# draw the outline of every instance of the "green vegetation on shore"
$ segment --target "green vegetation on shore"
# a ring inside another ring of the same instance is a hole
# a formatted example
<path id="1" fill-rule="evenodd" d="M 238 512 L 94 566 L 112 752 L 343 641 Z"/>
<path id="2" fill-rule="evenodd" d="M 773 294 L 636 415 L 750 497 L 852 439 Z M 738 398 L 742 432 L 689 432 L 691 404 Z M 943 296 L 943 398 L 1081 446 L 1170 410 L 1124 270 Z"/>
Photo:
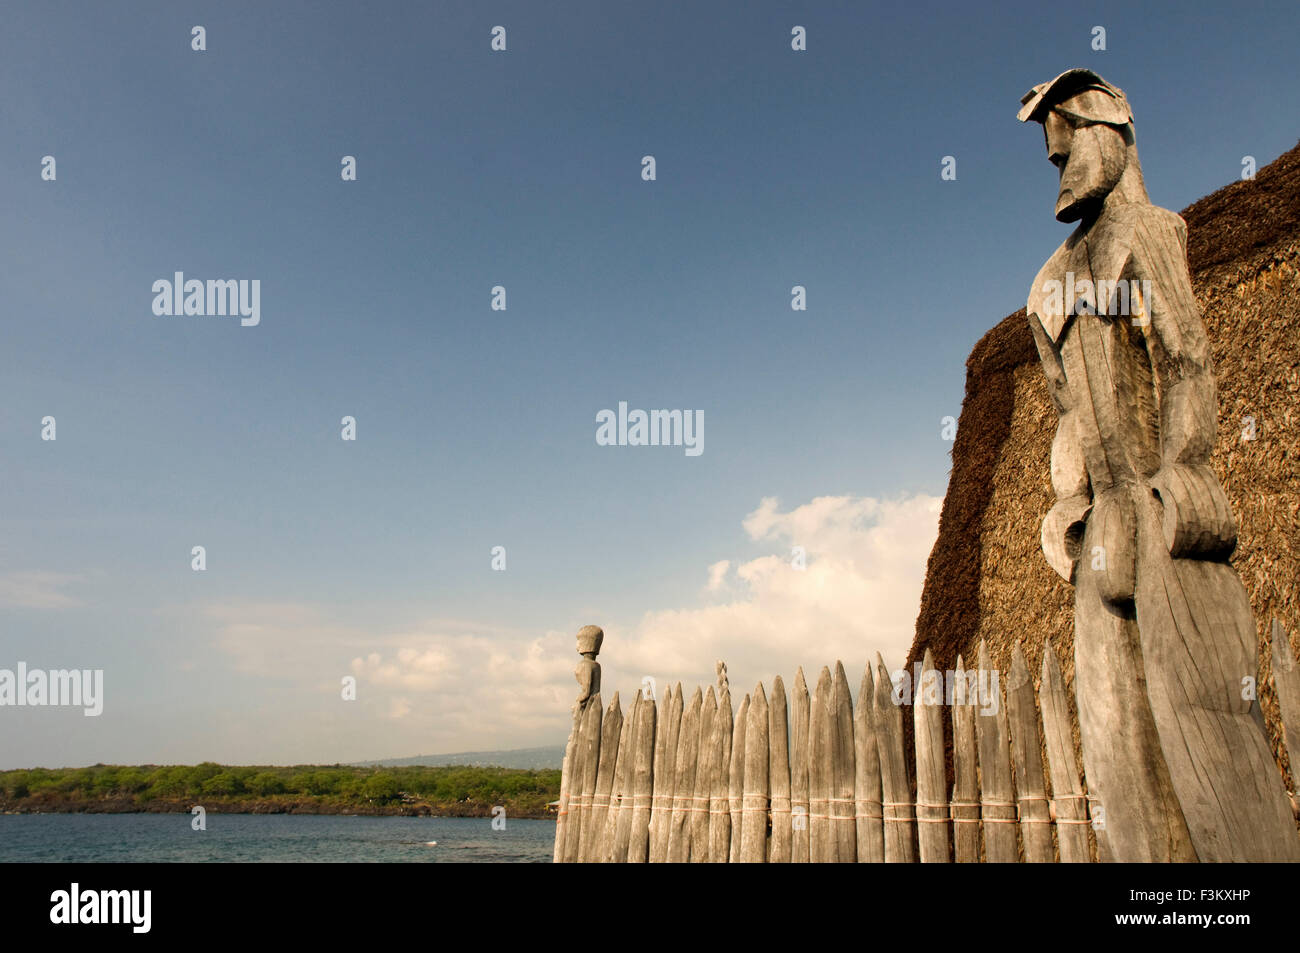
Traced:
<path id="1" fill-rule="evenodd" d="M 546 804 L 559 797 L 560 771 L 555 769 L 532 770 L 461 766 L 372 767 L 303 765 L 290 767 L 222 765 L 206 762 L 193 766 L 125 766 L 103 765 L 81 768 L 9 770 L 0 773 L 0 811 L 24 813 L 41 812 L 146 812 L 187 811 L 196 804 L 217 812 L 286 813 L 343 813 L 476 816 L 488 816 L 494 806 L 505 806 L 507 817 L 546 817 Z"/>

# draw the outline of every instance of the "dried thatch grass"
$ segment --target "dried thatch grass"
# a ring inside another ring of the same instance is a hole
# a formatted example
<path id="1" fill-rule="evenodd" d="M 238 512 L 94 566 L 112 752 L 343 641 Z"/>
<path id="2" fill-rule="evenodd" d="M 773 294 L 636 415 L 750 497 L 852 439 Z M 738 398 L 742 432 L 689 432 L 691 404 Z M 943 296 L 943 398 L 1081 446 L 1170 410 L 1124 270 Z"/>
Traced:
<path id="1" fill-rule="evenodd" d="M 1271 688 L 1269 622 L 1276 615 L 1291 636 L 1293 652 L 1300 639 L 1300 332 L 1300 144 L 1246 181 L 1233 183 L 1183 210 L 1189 231 L 1189 264 L 1211 342 L 1219 395 L 1219 435 L 1213 461 L 1239 522 L 1239 545 L 1233 560 L 1251 597 L 1259 631 L 1261 700 L 1270 744 L 1294 791 L 1298 780 L 1286 762 L 1276 696 Z M 938 668 L 953 668 L 960 652 L 970 665 L 980 638 L 987 639 L 994 667 L 1006 672 L 1015 640 L 1022 640 L 1036 683 L 1045 640 L 1052 639 L 1073 697 L 1073 590 L 1049 569 L 1039 549 L 1039 526 L 1052 502 L 1048 458 L 1056 421 L 1022 308 L 999 323 L 976 346 L 967 362 L 967 383 L 937 542 L 931 554 L 909 666 L 931 648 Z M 1254 416 L 1258 432 L 1255 441 L 1242 441 L 1243 417 Z"/>

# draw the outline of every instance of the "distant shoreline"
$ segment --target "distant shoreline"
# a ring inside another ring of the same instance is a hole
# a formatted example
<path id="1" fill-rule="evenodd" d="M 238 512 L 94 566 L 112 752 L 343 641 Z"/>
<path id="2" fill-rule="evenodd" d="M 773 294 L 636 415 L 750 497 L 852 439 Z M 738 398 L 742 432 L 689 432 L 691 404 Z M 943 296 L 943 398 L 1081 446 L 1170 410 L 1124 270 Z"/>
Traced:
<path id="1" fill-rule="evenodd" d="M 504 808 L 506 818 L 551 818 L 547 805 L 559 799 L 560 770 L 535 770 L 466 766 L 407 766 L 386 768 L 336 765 L 234 766 L 205 762 L 197 765 L 96 765 L 84 768 L 22 769 L 0 772 L 0 811 L 7 814 L 66 813 L 190 813 L 196 806 L 213 813 L 487 818 Z"/>
<path id="2" fill-rule="evenodd" d="M 269 814 L 314 815 L 490 818 L 494 805 L 476 804 L 443 804 L 424 802 L 388 804 L 368 803 L 329 803 L 315 798 L 233 798 L 186 800 L 157 800 L 140 803 L 129 797 L 114 797 L 102 799 L 54 799 L 46 797 L 31 797 L 17 800 L 0 800 L 0 814 L 12 815 L 63 814 L 140 814 L 191 813 L 194 806 L 201 806 L 210 814 Z M 556 816 L 544 810 L 512 809 L 505 804 L 507 818 L 553 820 Z"/>

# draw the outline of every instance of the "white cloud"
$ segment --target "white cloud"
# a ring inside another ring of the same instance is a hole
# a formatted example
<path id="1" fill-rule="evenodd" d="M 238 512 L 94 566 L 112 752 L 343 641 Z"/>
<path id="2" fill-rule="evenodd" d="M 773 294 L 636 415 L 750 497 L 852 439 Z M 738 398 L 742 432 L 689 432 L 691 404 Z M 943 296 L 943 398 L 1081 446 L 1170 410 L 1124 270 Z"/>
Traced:
<path id="1" fill-rule="evenodd" d="M 732 678 L 746 690 L 756 681 L 782 673 L 789 687 L 795 668 L 802 664 L 811 683 L 820 667 L 840 659 L 857 672 L 850 678 L 855 686 L 862 664 L 879 650 L 889 666 L 900 666 L 912 640 L 928 556 L 936 537 L 942 499 L 923 494 L 891 501 L 860 497 L 821 497 L 783 513 L 775 498 L 765 498 L 742 524 L 752 540 L 772 544 L 776 552 L 738 564 L 734 573 L 744 590 L 725 604 L 652 611 L 626 633 L 610 632 L 606 640 L 607 666 L 619 681 L 639 682 L 641 674 L 654 674 L 658 680 L 712 681 L 714 659 L 727 661 Z M 795 569 L 790 554 L 795 545 L 806 550 L 806 569 Z M 710 590 L 721 573 L 716 568 L 729 563 L 725 559 L 710 567 Z"/>
<path id="2" fill-rule="evenodd" d="M 567 734 L 570 706 L 577 689 L 572 673 L 577 660 L 571 633 L 549 632 L 541 636 L 451 620 L 429 620 L 401 630 L 379 631 L 333 623 L 325 610 L 311 605 L 241 604 L 209 606 L 205 612 L 215 623 L 215 641 L 241 673 L 293 683 L 294 689 L 314 695 L 323 706 L 354 706 L 372 740 L 363 756 L 383 757 L 493 747 L 522 747 L 553 742 Z M 342 702 L 339 681 L 345 673 L 357 677 L 357 701 Z"/>
<path id="3" fill-rule="evenodd" d="M 596 618 L 607 629 L 602 662 L 604 701 L 620 688 L 625 705 L 646 675 L 653 675 L 661 688 L 671 681 L 712 683 L 715 658 L 727 661 L 734 684 L 743 691 L 780 673 L 789 683 L 801 663 L 812 682 L 821 665 L 840 659 L 856 669 L 878 650 L 891 666 L 900 665 L 911 641 L 928 556 L 936 534 L 941 499 L 920 495 L 893 501 L 851 497 L 821 497 L 783 513 L 776 499 L 767 498 L 742 522 L 749 539 L 774 551 L 743 562 L 723 558 L 708 565 L 704 598 L 725 602 L 651 610 L 636 625 Z M 342 674 L 357 676 L 357 702 L 355 728 L 369 739 L 367 754 L 378 757 L 427 752 L 516 747 L 557 742 L 567 735 L 577 659 L 572 632 L 521 632 L 450 620 L 432 620 L 396 630 L 376 631 L 339 623 L 323 608 L 294 605 L 242 605 L 209 608 L 218 643 L 244 673 L 299 682 L 333 712 Z M 793 545 L 806 550 L 806 569 L 794 569 L 789 556 Z"/>
<path id="4" fill-rule="evenodd" d="M 726 574 L 730 566 L 730 560 L 725 559 L 714 563 L 708 567 L 708 574 L 707 591 L 717 591 L 722 585 L 725 579 Z"/>
<path id="5" fill-rule="evenodd" d="M 365 641 L 366 633 L 331 622 L 328 613 L 316 606 L 296 604 L 242 603 L 207 606 L 204 613 L 216 624 L 216 644 L 233 658 L 236 669 L 247 674 L 268 678 L 299 680 L 305 674 L 315 674 L 323 664 L 332 663 L 330 670 L 338 667 L 339 656 L 355 650 L 356 643 Z"/>
<path id="6" fill-rule="evenodd" d="M 76 607 L 82 603 L 59 590 L 83 578 L 79 575 L 37 571 L 22 571 L 0 574 L 0 608 L 30 608 L 43 609 Z"/>

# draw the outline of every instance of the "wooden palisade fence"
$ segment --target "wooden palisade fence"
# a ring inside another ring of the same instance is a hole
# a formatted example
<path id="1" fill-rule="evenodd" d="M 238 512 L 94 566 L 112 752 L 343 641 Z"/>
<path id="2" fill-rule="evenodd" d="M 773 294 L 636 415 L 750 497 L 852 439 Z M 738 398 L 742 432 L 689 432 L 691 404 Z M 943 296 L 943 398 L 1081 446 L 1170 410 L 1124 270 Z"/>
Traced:
<path id="1" fill-rule="evenodd" d="M 938 672 L 928 651 L 906 705 L 880 658 L 865 670 L 854 702 L 843 665 L 823 669 L 811 694 L 799 669 L 788 708 L 782 677 L 772 679 L 770 695 L 761 682 L 734 707 L 723 665 L 717 683 L 686 698 L 680 683 L 657 700 L 650 679 L 624 713 L 617 692 L 604 711 L 598 692 L 577 705 L 563 769 L 554 855 L 556 862 L 1088 862 L 1096 856 L 1089 830 L 1104 825 L 1104 807 L 1089 802 L 1075 752 L 1067 690 L 1054 649 L 1045 647 L 1037 693 L 1020 645 L 1015 646 L 1004 690 L 981 642 L 977 669 L 967 669 L 959 656 L 955 673 Z M 1300 672 L 1281 627 L 1274 623 L 1272 668 L 1293 765 L 1300 765 Z M 945 753 L 945 719 L 951 743 L 951 778 Z M 910 747 L 904 733 L 904 717 L 914 722 Z"/>

